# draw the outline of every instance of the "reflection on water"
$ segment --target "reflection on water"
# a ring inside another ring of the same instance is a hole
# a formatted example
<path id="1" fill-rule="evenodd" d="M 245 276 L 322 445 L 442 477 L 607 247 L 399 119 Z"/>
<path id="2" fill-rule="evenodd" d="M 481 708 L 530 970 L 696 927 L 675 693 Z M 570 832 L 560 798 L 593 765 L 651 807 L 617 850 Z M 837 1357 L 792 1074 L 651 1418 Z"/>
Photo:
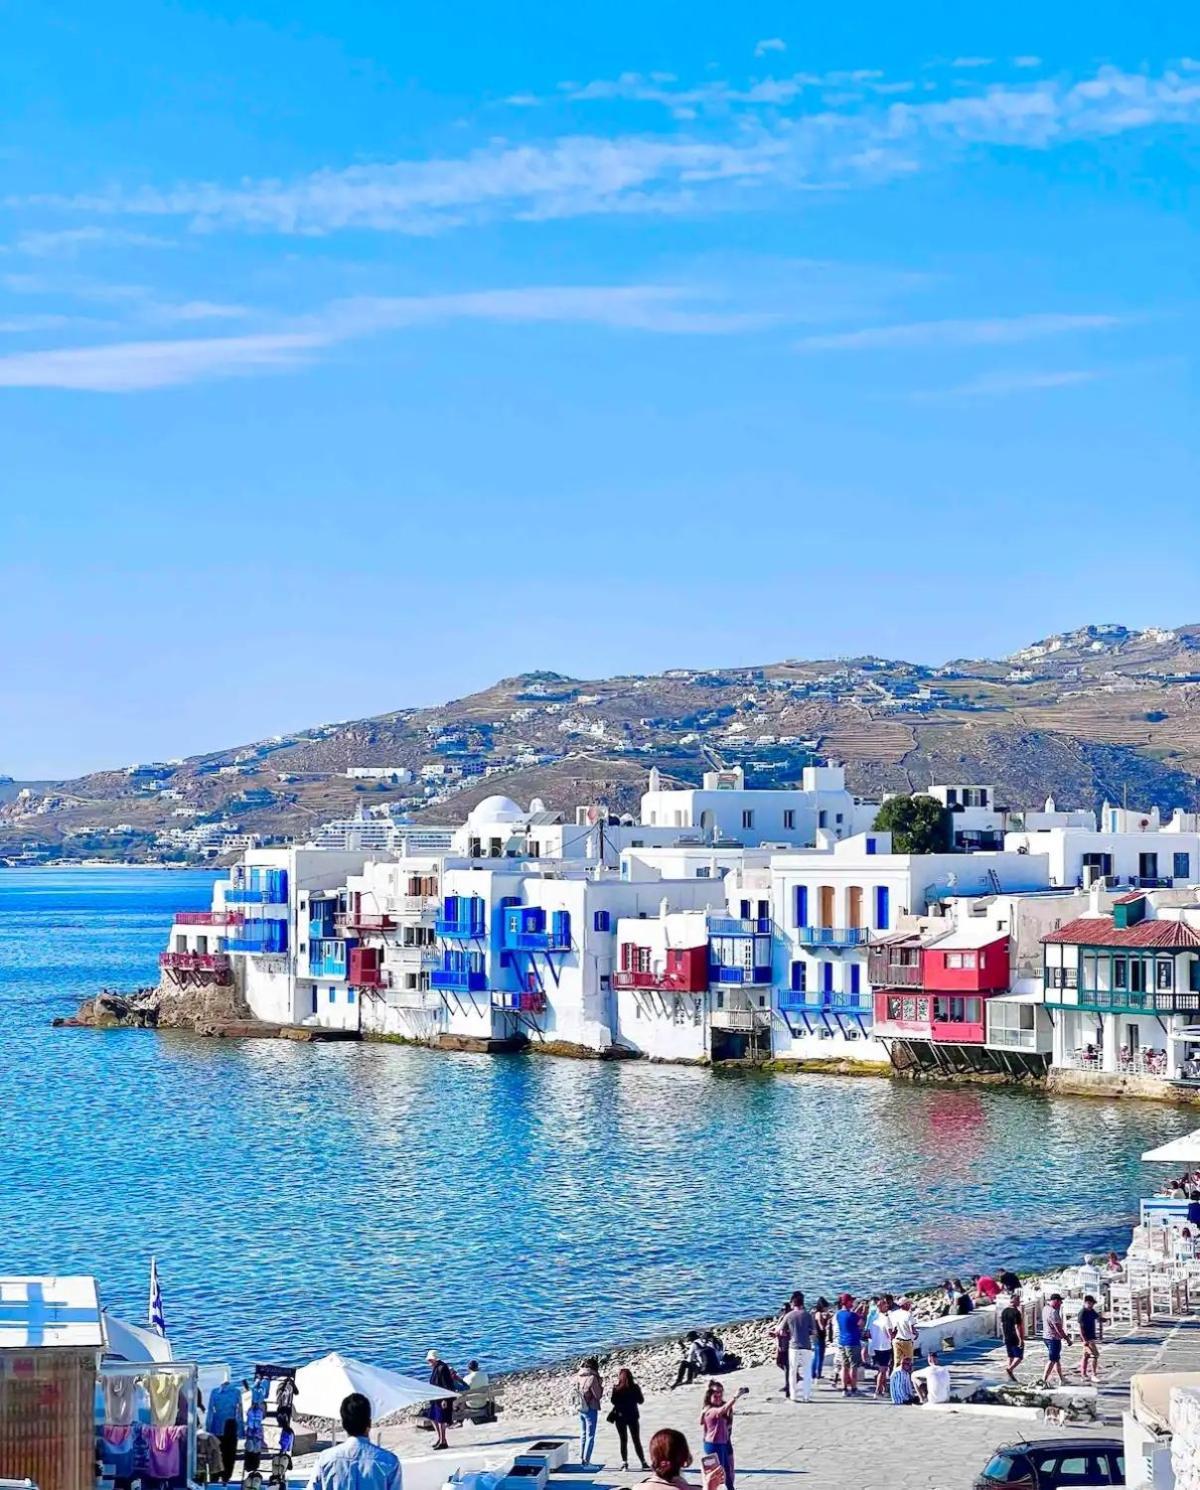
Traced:
<path id="1" fill-rule="evenodd" d="M 550 1359 L 578 1349 L 768 1310 L 797 1282 L 814 1289 L 918 1283 L 986 1264 L 1037 1265 L 1114 1243 L 1137 1209 L 1141 1150 L 1190 1126 L 1176 1111 L 1145 1104 L 1046 1098 L 1017 1090 L 924 1088 L 868 1079 L 776 1078 L 679 1068 L 444 1054 L 385 1046 L 202 1041 L 187 1036 L 51 1031 L 48 1020 L 103 984 L 126 986 L 151 980 L 172 907 L 208 904 L 210 876 L 107 871 L 0 872 L 0 1111 L 0 1271 L 96 1271 L 109 1302 L 141 1317 L 150 1254 L 159 1258 L 171 1331 L 181 1349 L 208 1359 L 305 1358 L 333 1348 L 413 1369 L 434 1344 L 457 1360 L 476 1353 L 497 1367 Z"/>

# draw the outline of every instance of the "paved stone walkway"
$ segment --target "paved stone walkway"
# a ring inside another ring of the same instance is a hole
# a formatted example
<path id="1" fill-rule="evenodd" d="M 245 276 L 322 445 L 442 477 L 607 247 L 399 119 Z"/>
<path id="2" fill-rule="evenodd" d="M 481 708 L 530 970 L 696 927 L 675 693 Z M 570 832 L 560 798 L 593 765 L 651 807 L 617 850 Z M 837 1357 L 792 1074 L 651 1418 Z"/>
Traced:
<path id="1" fill-rule="evenodd" d="M 780 1372 L 764 1366 L 723 1377 L 728 1392 L 746 1384 L 752 1393 L 738 1405 L 734 1436 L 739 1481 L 745 1490 L 791 1486 L 795 1490 L 968 1490 L 996 1446 L 1030 1437 L 1045 1438 L 1088 1432 L 1120 1438 L 1120 1418 L 1128 1402 L 1128 1377 L 1138 1370 L 1200 1370 L 1200 1316 L 1176 1321 L 1161 1321 L 1104 1342 L 1099 1399 L 1101 1419 L 1092 1429 L 1058 1428 L 1042 1420 L 973 1411 L 897 1407 L 869 1396 L 848 1399 L 819 1384 L 814 1403 L 793 1405 L 782 1396 Z M 383 1430 L 383 1441 L 403 1456 L 406 1490 L 436 1490 L 455 1468 L 482 1469 L 540 1437 L 574 1435 L 576 1422 L 563 1416 L 517 1420 L 502 1413 L 499 1425 L 452 1430 L 450 1452 L 430 1453 L 431 1436 L 408 1424 Z M 550 1482 L 560 1490 L 620 1490 L 638 1483 L 642 1475 L 620 1473 L 615 1432 L 601 1414 L 596 1455 L 599 1467 L 561 1470 Z M 666 1425 L 682 1429 L 698 1456 L 698 1420 L 703 1388 L 699 1386 L 649 1394 L 642 1416 L 646 1442 L 653 1430 Z M 997 1342 L 984 1340 L 949 1357 L 956 1395 L 966 1395 L 980 1382 L 997 1382 L 1003 1377 L 1003 1353 Z M 1040 1379 L 1046 1357 L 1040 1341 L 1032 1341 L 1019 1379 L 1031 1385 Z M 1067 1349 L 1068 1385 L 1079 1386 L 1078 1347 Z"/>

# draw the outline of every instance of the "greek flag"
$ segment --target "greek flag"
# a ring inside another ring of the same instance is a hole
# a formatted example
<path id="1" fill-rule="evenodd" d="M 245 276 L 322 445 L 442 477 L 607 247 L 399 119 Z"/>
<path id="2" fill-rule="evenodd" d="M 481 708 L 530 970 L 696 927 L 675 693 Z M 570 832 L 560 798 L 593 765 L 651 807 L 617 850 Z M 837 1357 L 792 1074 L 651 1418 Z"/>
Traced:
<path id="1" fill-rule="evenodd" d="M 156 1260 L 152 1258 L 150 1273 L 148 1321 L 151 1328 L 160 1336 L 165 1337 L 165 1320 L 162 1296 L 157 1270 Z"/>

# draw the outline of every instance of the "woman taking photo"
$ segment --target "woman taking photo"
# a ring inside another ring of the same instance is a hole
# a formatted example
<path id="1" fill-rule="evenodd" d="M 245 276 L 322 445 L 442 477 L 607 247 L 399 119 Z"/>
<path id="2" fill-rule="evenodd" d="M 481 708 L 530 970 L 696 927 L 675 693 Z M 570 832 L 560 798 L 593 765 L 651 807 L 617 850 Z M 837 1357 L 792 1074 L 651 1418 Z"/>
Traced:
<path id="1" fill-rule="evenodd" d="M 722 1384 L 713 1380 L 707 1388 L 700 1420 L 702 1431 L 704 1453 L 715 1455 L 721 1464 L 728 1490 L 734 1490 L 734 1459 L 732 1445 L 732 1418 L 736 1402 L 749 1391 L 744 1386 L 727 1402 Z"/>
<path id="2" fill-rule="evenodd" d="M 623 1470 L 628 1470 L 628 1446 L 631 1439 L 640 1467 L 644 1470 L 649 1468 L 644 1453 L 640 1436 L 640 1408 L 644 1400 L 642 1391 L 628 1368 L 621 1368 L 610 1396 L 612 1407 L 608 1419 L 615 1424 L 618 1436 Z"/>

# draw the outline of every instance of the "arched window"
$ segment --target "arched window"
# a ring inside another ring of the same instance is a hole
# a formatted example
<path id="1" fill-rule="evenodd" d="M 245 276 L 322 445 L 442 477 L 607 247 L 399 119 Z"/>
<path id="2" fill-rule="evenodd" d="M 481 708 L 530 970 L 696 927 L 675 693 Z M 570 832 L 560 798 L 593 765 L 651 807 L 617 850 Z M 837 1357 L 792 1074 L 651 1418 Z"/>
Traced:
<path id="1" fill-rule="evenodd" d="M 833 927 L 835 923 L 834 918 L 835 891 L 833 886 L 821 886 L 818 891 L 818 926 L 826 928 Z"/>
<path id="2" fill-rule="evenodd" d="M 849 886 L 847 892 L 847 925 L 852 928 L 859 928 L 864 925 L 863 914 L 863 889 L 858 886 Z"/>

